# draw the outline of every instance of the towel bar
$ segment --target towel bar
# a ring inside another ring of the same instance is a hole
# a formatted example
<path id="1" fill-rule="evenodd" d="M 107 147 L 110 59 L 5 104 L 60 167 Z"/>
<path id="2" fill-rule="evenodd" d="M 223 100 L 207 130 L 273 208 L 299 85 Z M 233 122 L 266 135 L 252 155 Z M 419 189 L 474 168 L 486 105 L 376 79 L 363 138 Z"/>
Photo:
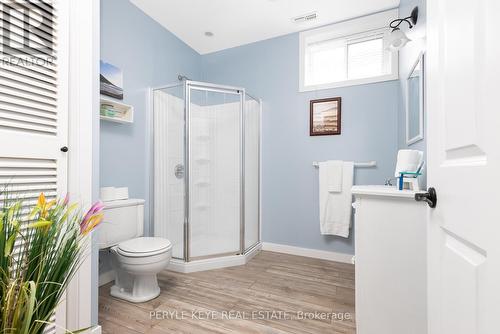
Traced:
<path id="1" fill-rule="evenodd" d="M 367 167 L 374 167 L 378 164 L 377 163 L 376 161 L 370 161 L 366 162 L 356 162 L 354 163 L 354 167 L 366 168 Z M 317 168 L 319 167 L 319 163 L 316 161 L 314 161 L 313 164 L 313 166 Z"/>

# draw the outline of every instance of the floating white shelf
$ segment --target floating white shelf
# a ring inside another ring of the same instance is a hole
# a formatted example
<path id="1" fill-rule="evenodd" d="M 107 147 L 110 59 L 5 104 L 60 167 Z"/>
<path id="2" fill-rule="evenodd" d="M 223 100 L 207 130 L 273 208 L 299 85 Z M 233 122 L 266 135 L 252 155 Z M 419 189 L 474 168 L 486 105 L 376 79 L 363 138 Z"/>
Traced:
<path id="1" fill-rule="evenodd" d="M 117 101 L 101 97 L 100 101 L 100 105 L 109 105 L 113 109 L 117 111 L 117 116 L 105 115 L 100 114 L 100 119 L 102 120 L 120 123 L 125 124 L 133 123 L 134 107 Z"/>

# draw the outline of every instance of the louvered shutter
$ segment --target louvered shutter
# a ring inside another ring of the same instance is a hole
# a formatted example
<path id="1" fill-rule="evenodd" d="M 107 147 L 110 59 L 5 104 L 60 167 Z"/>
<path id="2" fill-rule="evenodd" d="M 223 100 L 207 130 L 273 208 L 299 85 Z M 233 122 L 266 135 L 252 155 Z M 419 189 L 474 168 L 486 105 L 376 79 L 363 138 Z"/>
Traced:
<path id="1" fill-rule="evenodd" d="M 0 0 L 0 181 L 0 186 L 14 193 L 9 195 L 23 198 L 25 207 L 34 203 L 39 193 L 44 192 L 49 199 L 65 194 L 67 189 L 67 154 L 59 149 L 67 144 L 68 116 L 68 72 L 68 43 L 67 0 L 53 1 L 48 0 L 40 1 Z M 47 329 L 48 333 L 56 333 L 55 326 Z M 58 319 L 58 323 L 64 324 L 64 319 Z"/>

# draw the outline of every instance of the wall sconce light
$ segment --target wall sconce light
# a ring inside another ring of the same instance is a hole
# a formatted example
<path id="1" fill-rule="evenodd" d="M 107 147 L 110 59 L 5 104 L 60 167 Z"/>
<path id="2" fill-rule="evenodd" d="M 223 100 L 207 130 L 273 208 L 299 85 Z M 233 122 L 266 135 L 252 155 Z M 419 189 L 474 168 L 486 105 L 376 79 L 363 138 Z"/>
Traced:
<path id="1" fill-rule="evenodd" d="M 399 18 L 392 21 L 389 25 L 392 29 L 391 33 L 387 36 L 386 41 L 386 50 L 393 51 L 397 51 L 405 46 L 410 40 L 402 30 L 398 27 L 404 22 L 408 23 L 410 30 L 417 23 L 418 17 L 418 7 L 415 7 L 411 12 L 410 16 L 403 18 Z"/>

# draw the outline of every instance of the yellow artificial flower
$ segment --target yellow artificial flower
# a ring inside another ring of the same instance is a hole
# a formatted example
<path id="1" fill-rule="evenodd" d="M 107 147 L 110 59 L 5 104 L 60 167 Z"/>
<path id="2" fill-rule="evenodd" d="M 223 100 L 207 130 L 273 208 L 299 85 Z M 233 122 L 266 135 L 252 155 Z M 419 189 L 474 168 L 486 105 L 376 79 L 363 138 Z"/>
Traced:
<path id="1" fill-rule="evenodd" d="M 103 214 L 102 213 L 98 213 L 100 214 L 93 215 L 89 220 L 86 227 L 85 228 L 82 232 L 83 235 L 86 235 L 91 231 L 101 222 L 103 218 Z"/>
<path id="2" fill-rule="evenodd" d="M 33 219 L 36 214 L 40 212 L 40 218 L 42 219 L 46 219 L 48 214 L 48 212 L 52 206 L 53 206 L 57 203 L 55 199 L 48 202 L 47 203 L 46 198 L 43 192 L 41 192 L 38 198 L 37 205 L 35 206 L 30 214 L 30 219 Z"/>
<path id="3" fill-rule="evenodd" d="M 44 207 L 46 202 L 46 199 L 44 194 L 43 192 L 39 194 L 37 205 L 40 209 Z"/>

